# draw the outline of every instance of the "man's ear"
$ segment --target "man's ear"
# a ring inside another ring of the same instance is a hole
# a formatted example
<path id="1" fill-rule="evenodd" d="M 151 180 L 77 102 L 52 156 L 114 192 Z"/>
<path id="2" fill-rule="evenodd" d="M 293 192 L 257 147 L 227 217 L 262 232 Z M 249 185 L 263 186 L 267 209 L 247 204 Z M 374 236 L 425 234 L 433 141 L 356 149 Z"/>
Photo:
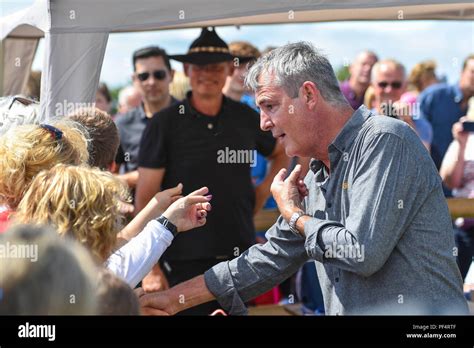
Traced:
<path id="1" fill-rule="evenodd" d="M 313 82 L 309 81 L 305 81 L 302 86 L 301 90 L 302 96 L 304 103 L 309 107 L 307 108 L 313 109 L 316 105 L 320 96 L 319 90 L 317 89 L 315 84 Z"/>

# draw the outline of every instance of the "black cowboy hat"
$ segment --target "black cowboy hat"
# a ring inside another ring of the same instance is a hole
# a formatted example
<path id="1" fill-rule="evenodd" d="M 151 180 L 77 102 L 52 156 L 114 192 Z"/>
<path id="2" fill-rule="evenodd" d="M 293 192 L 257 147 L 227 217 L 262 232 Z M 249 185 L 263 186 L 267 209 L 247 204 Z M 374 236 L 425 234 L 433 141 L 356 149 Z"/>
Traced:
<path id="1" fill-rule="evenodd" d="M 187 53 L 183 55 L 170 55 L 169 58 L 185 63 L 189 63 L 198 65 L 202 65 L 222 62 L 227 61 L 231 61 L 235 58 L 230 53 L 228 45 L 217 35 L 213 27 L 211 31 L 207 28 L 203 28 L 200 35 L 191 45 Z"/>

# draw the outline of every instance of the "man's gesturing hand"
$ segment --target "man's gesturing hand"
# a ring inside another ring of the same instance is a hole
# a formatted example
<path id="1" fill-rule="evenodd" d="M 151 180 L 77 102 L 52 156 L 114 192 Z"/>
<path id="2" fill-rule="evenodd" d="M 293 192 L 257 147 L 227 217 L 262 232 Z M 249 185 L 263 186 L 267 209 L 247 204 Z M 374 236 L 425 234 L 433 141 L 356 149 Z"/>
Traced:
<path id="1" fill-rule="evenodd" d="M 213 196 L 209 195 L 205 196 L 208 192 L 207 186 L 197 190 L 188 195 L 177 200 L 170 205 L 163 214 L 163 215 L 176 226 L 179 233 L 184 231 L 203 226 L 206 222 L 207 212 L 211 210 L 211 206 L 209 202 Z"/>
<path id="2" fill-rule="evenodd" d="M 301 203 L 304 197 L 308 195 L 308 190 L 301 177 L 300 177 L 302 166 L 297 164 L 294 169 L 286 179 L 284 179 L 287 173 L 286 169 L 281 169 L 275 177 L 271 186 L 271 192 L 278 206 L 280 212 L 284 219 L 288 221 L 294 212 L 302 211 L 302 205 Z"/>

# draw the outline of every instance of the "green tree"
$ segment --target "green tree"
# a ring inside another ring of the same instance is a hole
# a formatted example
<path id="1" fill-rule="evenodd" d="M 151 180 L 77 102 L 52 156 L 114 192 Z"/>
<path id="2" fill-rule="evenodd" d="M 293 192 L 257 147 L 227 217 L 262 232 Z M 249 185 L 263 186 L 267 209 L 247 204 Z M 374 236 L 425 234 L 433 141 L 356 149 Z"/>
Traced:
<path id="1" fill-rule="evenodd" d="M 338 80 L 339 81 L 341 82 L 347 80 L 350 76 L 350 74 L 348 66 L 340 66 L 336 71 L 336 76 Z"/>

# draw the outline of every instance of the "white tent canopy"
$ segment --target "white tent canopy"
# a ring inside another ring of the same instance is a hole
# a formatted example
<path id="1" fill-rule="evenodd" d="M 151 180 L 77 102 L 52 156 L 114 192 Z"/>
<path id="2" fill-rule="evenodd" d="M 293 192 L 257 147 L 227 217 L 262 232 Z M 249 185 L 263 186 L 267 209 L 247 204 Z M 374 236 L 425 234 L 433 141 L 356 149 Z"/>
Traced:
<path id="1" fill-rule="evenodd" d="M 343 20 L 404 20 L 427 19 L 474 20 L 474 5 L 472 0 L 451 1 L 407 0 L 403 1 L 383 0 L 294 0 L 290 1 L 252 0 L 198 0 L 80 0 L 37 0 L 31 7 L 0 19 L 0 58 L 4 68 L 0 70 L 0 93 L 10 94 L 23 86 L 26 82 L 39 38 L 45 37 L 45 54 L 43 62 L 41 89 L 41 112 L 49 116 L 63 113 L 70 106 L 94 101 L 109 33 L 206 26 L 330 21 Z"/>

